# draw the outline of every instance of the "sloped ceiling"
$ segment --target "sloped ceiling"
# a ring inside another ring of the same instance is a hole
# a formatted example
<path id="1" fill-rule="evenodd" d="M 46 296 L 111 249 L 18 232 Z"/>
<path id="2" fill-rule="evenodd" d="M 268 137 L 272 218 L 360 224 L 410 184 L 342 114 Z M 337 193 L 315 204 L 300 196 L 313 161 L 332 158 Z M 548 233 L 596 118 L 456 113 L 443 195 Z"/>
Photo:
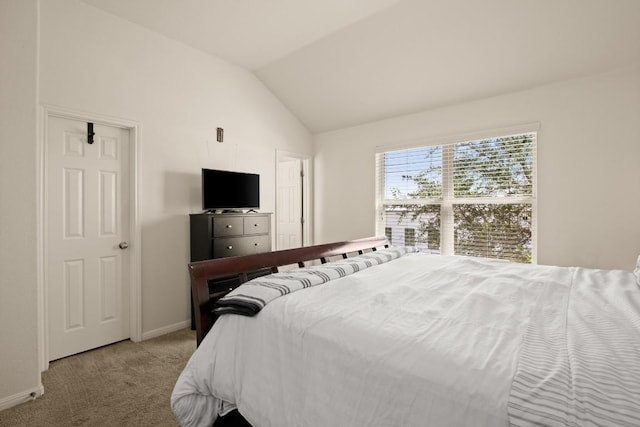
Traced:
<path id="1" fill-rule="evenodd" d="M 338 129 L 381 119 L 524 89 L 552 82 L 596 73 L 640 62 L 640 0 L 197 0 L 82 0 L 87 3 L 250 70 L 314 133 Z"/>

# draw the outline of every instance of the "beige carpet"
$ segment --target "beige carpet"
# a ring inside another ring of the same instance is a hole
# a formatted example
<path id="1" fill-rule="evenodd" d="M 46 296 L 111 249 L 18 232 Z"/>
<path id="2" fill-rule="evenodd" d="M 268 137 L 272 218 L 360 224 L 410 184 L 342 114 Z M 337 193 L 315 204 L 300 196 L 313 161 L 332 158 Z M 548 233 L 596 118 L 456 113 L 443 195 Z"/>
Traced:
<path id="1" fill-rule="evenodd" d="M 52 362 L 48 371 L 43 373 L 44 396 L 32 401 L 0 412 L 0 426 L 178 426 L 170 408 L 170 395 L 176 380 L 195 348 L 195 333 L 187 329 L 138 343 L 125 341 Z"/>

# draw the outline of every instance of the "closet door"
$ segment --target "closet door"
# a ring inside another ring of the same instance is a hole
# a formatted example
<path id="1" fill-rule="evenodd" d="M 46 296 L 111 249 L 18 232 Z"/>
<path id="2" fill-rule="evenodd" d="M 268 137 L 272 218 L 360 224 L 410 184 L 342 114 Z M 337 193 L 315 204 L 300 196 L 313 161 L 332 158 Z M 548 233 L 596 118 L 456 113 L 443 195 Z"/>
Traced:
<path id="1" fill-rule="evenodd" d="M 51 117 L 48 123 L 46 151 L 46 288 L 49 361 L 129 338 L 129 272 L 128 251 L 130 211 L 129 204 L 129 131 L 123 128 L 94 125 L 94 142 L 90 144 L 88 140 L 87 122 L 55 117 Z"/>

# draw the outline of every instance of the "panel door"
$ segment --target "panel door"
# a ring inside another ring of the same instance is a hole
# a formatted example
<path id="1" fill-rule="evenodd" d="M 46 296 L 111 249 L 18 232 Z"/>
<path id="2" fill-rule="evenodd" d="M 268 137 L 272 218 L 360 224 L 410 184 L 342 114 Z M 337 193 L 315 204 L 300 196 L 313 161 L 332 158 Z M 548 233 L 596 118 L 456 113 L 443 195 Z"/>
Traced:
<path id="1" fill-rule="evenodd" d="M 277 213 L 277 249 L 279 250 L 302 247 L 302 178 L 301 174 L 302 168 L 302 161 L 299 159 L 282 159 L 278 164 Z"/>
<path id="2" fill-rule="evenodd" d="M 94 126 L 94 144 L 88 144 L 87 122 L 51 117 L 47 131 L 46 198 L 46 268 L 47 327 L 50 361 L 125 339 L 129 337 L 129 267 L 128 245 L 130 229 L 129 188 L 129 130 L 99 125 Z"/>

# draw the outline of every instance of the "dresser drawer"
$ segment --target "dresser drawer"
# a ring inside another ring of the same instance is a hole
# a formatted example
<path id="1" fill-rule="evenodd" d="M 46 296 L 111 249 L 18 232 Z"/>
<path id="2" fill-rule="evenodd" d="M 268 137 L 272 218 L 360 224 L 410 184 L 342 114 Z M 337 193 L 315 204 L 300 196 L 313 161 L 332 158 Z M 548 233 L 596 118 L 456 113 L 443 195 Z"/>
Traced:
<path id="1" fill-rule="evenodd" d="M 252 245 L 250 241 L 243 237 L 227 237 L 223 238 L 217 238 L 213 240 L 213 252 L 214 258 L 246 255 L 253 252 Z"/>
<path id="2" fill-rule="evenodd" d="M 217 238 L 213 240 L 213 250 L 214 258 L 247 255 L 256 253 L 267 252 L 271 250 L 271 239 L 269 235 L 261 235 L 257 236 L 233 237 Z"/>
<path id="3" fill-rule="evenodd" d="M 208 281 L 209 291 L 211 297 L 216 299 L 216 300 L 220 298 L 241 285 L 240 277 L 236 276 L 213 280 Z M 271 274 L 272 272 L 270 268 L 263 268 L 261 269 L 247 272 L 247 281 L 260 277 Z"/>
<path id="4" fill-rule="evenodd" d="M 267 252 L 271 251 L 271 237 L 268 235 L 262 235 L 260 236 L 256 236 L 244 237 L 247 241 L 248 249 L 248 253 L 258 253 Z"/>
<path id="5" fill-rule="evenodd" d="M 241 284 L 239 277 L 233 277 L 231 278 L 222 279 L 216 280 L 212 280 L 208 282 L 209 290 L 210 294 L 217 294 L 214 296 L 218 297 L 222 296 L 227 293 L 239 286 Z"/>
<path id="6" fill-rule="evenodd" d="M 257 215 L 253 216 L 244 216 L 244 235 L 259 234 L 268 234 L 270 227 L 270 221 L 269 216 L 265 215 Z"/>
<path id="7" fill-rule="evenodd" d="M 243 217 L 237 216 L 231 216 L 227 217 L 223 216 L 212 216 L 213 228 L 213 236 L 218 237 L 226 236 L 243 235 Z"/>

